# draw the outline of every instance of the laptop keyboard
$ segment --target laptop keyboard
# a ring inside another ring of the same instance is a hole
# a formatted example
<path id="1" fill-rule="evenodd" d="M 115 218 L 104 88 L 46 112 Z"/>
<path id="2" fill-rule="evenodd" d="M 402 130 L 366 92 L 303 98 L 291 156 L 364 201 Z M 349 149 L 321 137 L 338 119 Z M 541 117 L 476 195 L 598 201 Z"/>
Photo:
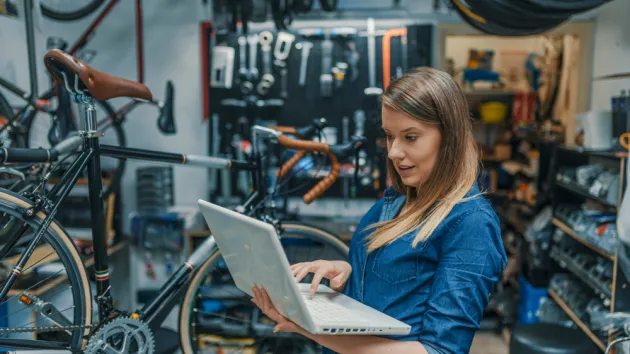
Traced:
<path id="1" fill-rule="evenodd" d="M 350 322 L 354 324 L 369 324 L 369 322 L 364 320 L 359 314 L 342 306 L 336 304 L 328 299 L 324 296 L 317 296 L 303 295 L 304 300 L 309 311 L 314 318 L 328 324 L 346 324 Z"/>

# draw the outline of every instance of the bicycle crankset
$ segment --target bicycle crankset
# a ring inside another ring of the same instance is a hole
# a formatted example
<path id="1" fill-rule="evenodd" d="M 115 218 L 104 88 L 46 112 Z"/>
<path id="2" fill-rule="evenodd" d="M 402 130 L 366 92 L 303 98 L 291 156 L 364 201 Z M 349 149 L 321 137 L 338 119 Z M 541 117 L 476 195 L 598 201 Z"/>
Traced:
<path id="1" fill-rule="evenodd" d="M 84 353 L 87 354 L 126 354 L 130 353 L 139 354 L 153 354 L 155 351 L 155 346 L 154 335 L 146 323 L 127 317 L 120 317 L 105 325 L 100 329 L 89 339 L 88 344 Z"/>

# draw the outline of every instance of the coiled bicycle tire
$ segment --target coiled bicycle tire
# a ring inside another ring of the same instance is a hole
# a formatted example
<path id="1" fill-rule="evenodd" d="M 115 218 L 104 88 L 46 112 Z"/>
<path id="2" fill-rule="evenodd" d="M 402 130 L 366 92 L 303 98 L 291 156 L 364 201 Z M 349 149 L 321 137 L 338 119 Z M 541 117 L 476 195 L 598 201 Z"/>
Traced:
<path id="1" fill-rule="evenodd" d="M 559 23 L 546 23 L 544 27 L 533 29 L 516 29 L 492 22 L 486 18 L 474 12 L 472 8 L 468 7 L 461 2 L 461 0 L 451 0 L 454 6 L 453 7 L 458 14 L 462 17 L 462 19 L 473 27 L 484 33 L 499 36 L 515 36 L 513 37 L 528 36 L 543 33 L 552 29 L 559 25 Z"/>
<path id="2" fill-rule="evenodd" d="M 93 12 L 101 6 L 106 0 L 93 0 L 86 5 L 75 10 L 67 11 L 61 11 L 53 9 L 41 2 L 40 3 L 42 14 L 47 17 L 55 20 L 62 21 L 72 21 L 80 19 L 87 16 Z"/>

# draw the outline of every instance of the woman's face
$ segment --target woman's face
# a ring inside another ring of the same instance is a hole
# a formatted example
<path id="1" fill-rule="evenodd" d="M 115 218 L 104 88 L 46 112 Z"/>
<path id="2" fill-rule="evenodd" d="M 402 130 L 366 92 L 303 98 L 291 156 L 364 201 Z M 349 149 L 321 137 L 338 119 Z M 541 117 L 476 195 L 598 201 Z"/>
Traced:
<path id="1" fill-rule="evenodd" d="M 439 151 L 441 140 L 441 136 L 438 125 L 422 122 L 403 113 L 392 110 L 386 107 L 382 107 L 382 127 L 387 138 L 388 156 L 406 186 L 415 187 L 419 187 L 428 178 L 436 163 Z"/>

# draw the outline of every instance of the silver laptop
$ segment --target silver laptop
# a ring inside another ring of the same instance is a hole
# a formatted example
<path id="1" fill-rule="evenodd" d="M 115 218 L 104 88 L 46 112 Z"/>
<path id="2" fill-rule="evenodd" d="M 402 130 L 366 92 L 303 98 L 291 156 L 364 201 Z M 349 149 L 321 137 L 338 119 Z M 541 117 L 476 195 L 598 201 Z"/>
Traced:
<path id="1" fill-rule="evenodd" d="M 313 334 L 390 335 L 401 335 L 410 333 L 410 326 L 359 302 L 326 286 L 320 284 L 315 294 L 310 296 L 310 284 L 295 282 L 290 266 L 274 227 L 266 223 L 205 201 L 199 199 L 198 204 L 209 226 L 226 264 L 238 288 L 253 297 L 252 287 L 256 286 L 265 288 L 273 304 L 280 313 Z"/>

